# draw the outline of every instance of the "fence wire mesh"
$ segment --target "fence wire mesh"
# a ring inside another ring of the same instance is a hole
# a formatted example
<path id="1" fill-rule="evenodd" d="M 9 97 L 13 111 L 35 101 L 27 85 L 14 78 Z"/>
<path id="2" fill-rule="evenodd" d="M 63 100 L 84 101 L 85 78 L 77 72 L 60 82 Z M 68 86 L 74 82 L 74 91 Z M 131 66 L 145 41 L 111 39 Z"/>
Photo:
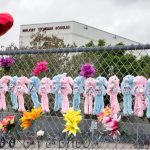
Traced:
<path id="1" fill-rule="evenodd" d="M 120 125 L 120 131 L 121 135 L 115 140 L 109 135 L 104 133 L 104 129 L 101 123 L 96 126 L 97 118 L 95 115 L 84 115 L 83 110 L 84 106 L 84 98 L 81 94 L 80 110 L 81 109 L 83 118 L 82 122 L 80 126 L 82 132 L 75 137 L 68 137 L 67 134 L 63 134 L 62 131 L 64 128 L 64 123 L 63 116 L 60 111 L 55 112 L 53 108 L 54 108 L 54 95 L 49 93 L 49 103 L 50 113 L 45 114 L 31 129 L 23 130 L 21 129 L 19 119 L 18 121 L 13 132 L 9 135 L 3 135 L 1 132 L 0 143 L 0 147 L 4 149 L 8 149 L 13 147 L 13 139 L 15 139 L 15 143 L 14 148 L 17 149 L 25 149 L 23 148 L 35 149 L 39 148 L 44 149 L 56 149 L 60 148 L 71 149 L 84 148 L 89 149 L 136 149 L 144 148 L 150 149 L 150 126 L 149 121 L 145 116 L 141 118 L 134 116 L 124 116 L 122 112 L 120 113 L 122 117 Z M 46 76 L 52 79 L 53 76 L 62 73 L 66 72 L 68 76 L 74 78 L 80 74 L 81 65 L 88 62 L 94 65 L 96 69 L 95 77 L 98 77 L 100 75 L 104 76 L 108 79 L 111 75 L 117 75 L 121 82 L 124 76 L 130 74 L 134 76 L 141 75 L 147 78 L 150 78 L 150 45 L 132 45 L 130 46 L 112 46 L 106 47 L 84 48 L 66 48 L 43 50 L 28 50 L 0 51 L 1 58 L 2 57 L 12 56 L 15 60 L 12 68 L 8 70 L 1 70 L 0 75 L 1 77 L 5 75 L 14 76 L 24 76 L 28 77 L 28 78 L 32 76 L 32 70 L 37 62 L 43 60 L 48 62 L 49 70 L 39 76 L 40 79 Z M 12 105 L 10 99 L 10 93 L 6 93 L 7 107 L 7 111 L 0 111 L 0 116 L 2 121 L 3 117 L 11 114 L 15 115 L 18 120 L 22 114 L 12 109 Z M 31 99 L 31 95 L 24 95 L 25 101 L 25 106 L 26 110 L 31 110 L 33 107 L 33 103 Z M 45 134 L 44 138 L 38 139 L 35 132 L 39 130 L 44 130 Z M 118 99 L 122 111 L 123 105 L 123 101 L 122 94 L 119 94 Z M 105 99 L 105 106 L 109 104 L 109 98 L 107 94 L 104 99 Z M 72 94 L 69 98 L 70 107 L 72 107 Z M 134 106 L 134 99 L 133 104 Z"/>

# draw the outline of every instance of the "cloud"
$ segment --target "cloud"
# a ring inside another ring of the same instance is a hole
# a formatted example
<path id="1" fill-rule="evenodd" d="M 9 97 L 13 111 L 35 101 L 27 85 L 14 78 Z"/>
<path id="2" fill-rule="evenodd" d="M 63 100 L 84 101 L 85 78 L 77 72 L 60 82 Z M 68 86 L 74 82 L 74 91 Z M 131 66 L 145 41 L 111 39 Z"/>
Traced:
<path id="1" fill-rule="evenodd" d="M 149 31 L 150 23 L 150 1 L 146 0 L 143 3 L 143 0 L 84 0 L 12 0 L 14 1 L 6 0 L 0 0 L 1 12 L 8 12 L 12 14 L 14 18 L 15 22 L 13 27 L 7 34 L 0 38 L 0 45 L 7 45 L 14 41 L 18 46 L 19 39 L 20 25 L 23 24 L 41 23 L 48 22 L 62 21 L 73 20 L 87 24 L 112 33 L 117 34 L 136 41 L 143 43 L 148 43 L 150 38 L 150 29 Z"/>

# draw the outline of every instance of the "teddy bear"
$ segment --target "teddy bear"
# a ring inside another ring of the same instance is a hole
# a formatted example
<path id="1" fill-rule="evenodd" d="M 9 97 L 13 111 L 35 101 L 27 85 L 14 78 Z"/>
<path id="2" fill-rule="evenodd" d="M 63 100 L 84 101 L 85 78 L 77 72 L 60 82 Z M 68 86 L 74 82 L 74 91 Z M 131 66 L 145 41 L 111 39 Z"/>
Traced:
<path id="1" fill-rule="evenodd" d="M 72 87 L 70 86 L 72 86 L 74 82 L 72 78 L 68 76 L 65 76 L 61 78 L 60 81 L 60 93 L 62 100 L 62 107 L 61 111 L 62 113 L 66 113 L 68 111 L 69 107 L 69 102 L 68 95 L 71 94 L 72 94 Z"/>
<path id="2" fill-rule="evenodd" d="M 66 76 L 66 73 L 62 73 L 64 74 L 59 74 L 55 76 L 52 78 L 53 86 L 53 87 L 50 92 L 54 94 L 55 94 L 54 110 L 55 111 L 57 111 L 61 109 L 62 107 L 62 100 L 60 92 L 60 87 L 61 89 L 60 82 L 61 78 Z"/>
<path id="3" fill-rule="evenodd" d="M 147 109 L 146 114 L 147 118 L 150 118 L 150 79 L 148 79 L 145 87 L 144 90 L 145 95 L 147 103 Z"/>
<path id="4" fill-rule="evenodd" d="M 106 93 L 109 95 L 110 99 L 110 106 L 112 110 L 112 113 L 115 114 L 119 113 L 120 112 L 120 108 L 117 96 L 121 91 L 119 84 L 119 80 L 117 76 L 115 75 L 113 76 L 111 76 L 108 81 Z"/>
<path id="5" fill-rule="evenodd" d="M 150 118 L 150 79 L 148 79 L 146 85 L 144 89 L 144 93 L 146 98 L 147 105 L 147 109 L 146 114 L 147 118 Z"/>
<path id="6" fill-rule="evenodd" d="M 27 83 L 28 85 L 28 78 L 24 76 L 20 76 L 22 77 L 19 77 L 16 83 L 16 87 L 15 85 L 14 90 L 15 97 L 16 95 L 18 99 L 18 103 L 19 107 L 18 110 L 19 112 L 23 112 L 26 111 L 24 105 L 24 99 L 23 95 L 26 94 L 28 94 Z"/>
<path id="7" fill-rule="evenodd" d="M 48 94 L 49 94 L 51 89 L 52 89 L 53 84 L 51 79 L 47 77 L 45 77 L 41 79 L 39 89 L 38 88 L 38 93 L 41 97 L 41 104 L 43 112 L 50 112 L 49 107 L 49 103 Z"/>
<path id="8" fill-rule="evenodd" d="M 18 102 L 17 97 L 14 93 L 14 88 L 16 85 L 18 78 L 17 76 L 13 76 L 15 77 L 11 77 L 9 84 L 9 88 L 8 86 L 9 91 L 12 104 L 12 108 L 15 110 L 19 109 L 18 108 Z"/>
<path id="9" fill-rule="evenodd" d="M 81 94 L 84 93 L 84 86 L 85 78 L 82 76 L 78 76 L 74 79 L 73 90 L 73 108 L 75 111 L 79 109 L 80 97 Z"/>
<path id="10" fill-rule="evenodd" d="M 0 110 L 6 110 L 6 101 L 5 94 L 8 90 L 8 85 L 7 85 L 9 80 L 12 78 L 9 76 L 3 76 L 0 80 Z"/>
<path id="11" fill-rule="evenodd" d="M 93 106 L 94 92 L 96 87 L 96 83 L 94 78 L 90 77 L 88 78 L 86 78 L 84 86 L 84 94 L 83 94 L 85 98 L 84 107 L 84 113 L 87 114 L 93 114 Z"/>
<path id="12" fill-rule="evenodd" d="M 98 77 L 97 77 L 95 81 L 96 83 L 96 85 L 94 97 L 94 107 L 93 114 L 95 115 L 99 115 L 102 111 L 104 107 L 104 95 L 106 94 L 107 80 L 105 77 L 100 76 Z"/>
<path id="13" fill-rule="evenodd" d="M 34 105 L 34 108 L 38 108 L 41 107 L 41 103 L 39 101 L 37 93 L 39 88 L 40 83 L 40 79 L 38 77 L 34 76 L 33 76 L 29 78 L 28 87 L 28 94 L 30 94 Z"/>
<path id="14" fill-rule="evenodd" d="M 133 114 L 132 105 L 132 94 L 133 84 L 134 76 L 130 75 L 126 75 L 123 79 L 122 83 L 121 84 L 121 91 L 123 95 L 123 111 L 124 115 L 129 115 Z"/>
<path id="15" fill-rule="evenodd" d="M 144 92 L 144 89 L 147 82 L 147 79 L 145 77 L 141 76 L 136 76 L 133 81 L 133 92 L 132 92 L 135 98 L 133 99 L 135 99 L 134 102 L 134 115 L 139 116 L 137 117 L 142 117 L 144 115 L 144 111 L 146 108 L 146 104 Z"/>

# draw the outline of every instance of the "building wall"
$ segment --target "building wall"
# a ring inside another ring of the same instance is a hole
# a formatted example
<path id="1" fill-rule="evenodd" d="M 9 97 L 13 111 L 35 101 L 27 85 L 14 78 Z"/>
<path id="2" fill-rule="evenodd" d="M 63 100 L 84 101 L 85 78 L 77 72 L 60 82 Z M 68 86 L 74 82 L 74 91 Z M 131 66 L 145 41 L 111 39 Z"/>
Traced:
<path id="1" fill-rule="evenodd" d="M 64 40 L 65 44 L 71 44 L 76 43 L 77 46 L 82 46 L 92 40 L 95 44 L 100 39 L 104 39 L 107 43 L 105 44 L 110 45 L 114 45 L 121 42 L 127 45 L 134 44 L 138 44 L 138 43 L 128 39 L 106 32 L 90 26 L 73 21 L 68 21 L 66 22 L 49 23 L 43 24 L 24 25 L 22 25 L 20 29 L 19 46 L 22 47 L 30 46 L 30 41 L 31 41 L 30 37 L 34 34 L 39 31 L 44 31 L 47 36 L 51 36 L 54 35 Z"/>
<path id="2" fill-rule="evenodd" d="M 40 24 L 26 25 L 22 25 L 20 28 L 20 29 L 19 46 L 22 47 L 30 46 L 30 41 L 31 41 L 30 37 L 34 34 L 39 31 L 44 31 L 47 36 L 51 36 L 54 35 L 58 37 L 63 39 L 67 44 L 72 43 L 72 31 L 71 26 L 72 28 L 72 22 L 64 22 L 60 23 Z"/>
<path id="3" fill-rule="evenodd" d="M 115 45 L 121 42 L 125 44 L 126 45 L 134 44 L 138 44 L 138 42 L 133 41 L 129 39 L 127 39 L 123 37 L 110 33 L 109 33 L 105 31 L 100 30 L 96 28 L 82 24 L 75 22 L 73 24 L 73 36 L 76 37 L 72 39 L 75 40 L 75 41 L 80 43 L 80 39 L 85 39 L 87 40 L 82 40 L 87 42 L 83 44 L 85 44 L 90 41 L 93 40 L 96 44 L 99 39 L 103 39 L 107 42 L 106 45 Z"/>

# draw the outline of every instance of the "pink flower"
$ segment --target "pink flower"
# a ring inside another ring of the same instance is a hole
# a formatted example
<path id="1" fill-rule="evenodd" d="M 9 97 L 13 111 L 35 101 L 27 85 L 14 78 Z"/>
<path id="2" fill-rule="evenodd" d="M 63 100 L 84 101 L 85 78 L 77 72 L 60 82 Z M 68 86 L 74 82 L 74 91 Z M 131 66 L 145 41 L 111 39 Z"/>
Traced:
<path id="1" fill-rule="evenodd" d="M 40 61 L 42 62 L 37 62 L 37 65 L 48 65 L 48 62 L 44 61 Z"/>
<path id="2" fill-rule="evenodd" d="M 3 118 L 4 119 L 0 121 L 0 131 L 1 129 L 3 133 L 4 131 L 4 133 L 8 131 L 9 130 L 14 127 L 15 121 L 15 116 L 7 116 Z"/>
<path id="3" fill-rule="evenodd" d="M 15 117 L 13 116 L 8 116 L 4 118 L 7 120 L 14 120 Z"/>
<path id="4" fill-rule="evenodd" d="M 114 116 L 105 117 L 103 121 L 103 123 L 106 128 L 106 130 L 113 130 L 118 129 L 118 122 L 121 118 L 121 116 L 117 117 L 117 115 L 112 115 Z"/>
<path id="5" fill-rule="evenodd" d="M 103 125 L 106 127 L 106 130 L 111 131 L 118 129 L 118 122 L 115 120 L 113 120 L 110 122 Z"/>
<path id="6" fill-rule="evenodd" d="M 110 131 L 112 136 L 113 136 L 113 140 L 114 139 L 119 135 L 120 135 L 120 132 L 118 130 L 119 126 L 118 123 L 121 118 L 121 116 L 118 117 L 117 114 L 116 115 L 105 117 L 102 122 L 103 124 L 106 129 L 106 131 Z"/>
<path id="7" fill-rule="evenodd" d="M 6 126 L 8 123 L 6 119 L 4 118 L 1 122 L 3 126 Z"/>
<path id="8" fill-rule="evenodd" d="M 110 123 L 112 122 L 112 117 L 110 116 L 106 117 L 105 116 L 102 122 L 104 125 L 105 126 Z"/>
<path id="9" fill-rule="evenodd" d="M 47 67 L 48 63 L 45 61 L 41 62 L 38 62 L 36 66 L 36 68 L 37 68 L 42 72 L 44 72 L 48 70 L 48 65 Z"/>
<path id="10" fill-rule="evenodd" d="M 7 122 L 8 125 L 8 123 L 13 124 L 14 123 L 15 117 L 13 116 L 8 116 L 4 118 Z"/>
<path id="11" fill-rule="evenodd" d="M 38 68 L 34 68 L 32 72 L 33 75 L 38 76 L 40 72 Z"/>
<path id="12" fill-rule="evenodd" d="M 48 63 L 49 62 L 43 61 L 41 62 L 39 62 L 37 63 L 35 68 L 33 69 L 32 74 L 36 76 L 37 76 L 42 72 L 44 72 L 48 70 L 48 65 L 47 67 Z"/>

